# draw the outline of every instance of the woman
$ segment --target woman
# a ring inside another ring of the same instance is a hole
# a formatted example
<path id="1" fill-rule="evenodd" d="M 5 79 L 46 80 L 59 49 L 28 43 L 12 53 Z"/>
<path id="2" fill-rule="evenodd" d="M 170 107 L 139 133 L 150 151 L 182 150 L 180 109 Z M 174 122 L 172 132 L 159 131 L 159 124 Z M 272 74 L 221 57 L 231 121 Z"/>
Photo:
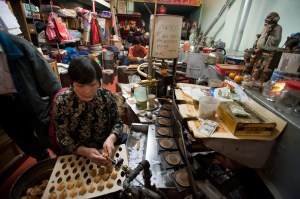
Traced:
<path id="1" fill-rule="evenodd" d="M 54 127 L 58 142 L 59 145 L 68 153 L 73 153 L 85 156 L 98 165 L 107 165 L 110 161 L 100 154 L 99 149 L 103 148 L 112 159 L 114 154 L 114 144 L 116 144 L 117 139 L 122 137 L 123 124 L 120 118 L 114 96 L 110 91 L 100 87 L 102 74 L 100 67 L 94 59 L 87 57 L 79 57 L 71 61 L 68 70 L 68 74 L 72 82 L 72 87 L 66 91 L 58 95 L 53 108 L 54 122 Z"/>

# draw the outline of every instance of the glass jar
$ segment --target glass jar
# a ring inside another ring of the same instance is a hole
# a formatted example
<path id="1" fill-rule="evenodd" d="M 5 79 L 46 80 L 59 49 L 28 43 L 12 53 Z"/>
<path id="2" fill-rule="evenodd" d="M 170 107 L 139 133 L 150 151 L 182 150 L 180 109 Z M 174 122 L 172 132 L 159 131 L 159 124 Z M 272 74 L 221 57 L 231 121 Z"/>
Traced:
<path id="1" fill-rule="evenodd" d="M 275 108 L 279 111 L 288 114 L 292 114 L 295 110 L 300 99 L 300 83 L 299 81 L 289 80 L 287 81 L 286 82 L 285 87 L 282 91 L 280 95 L 276 98 L 275 104 Z"/>
<path id="2" fill-rule="evenodd" d="M 276 98 L 280 95 L 282 90 L 284 89 L 285 85 L 285 81 L 279 81 L 277 82 L 269 80 L 268 82 L 264 83 L 263 88 L 262 94 L 267 100 L 271 101 L 275 101 Z"/>

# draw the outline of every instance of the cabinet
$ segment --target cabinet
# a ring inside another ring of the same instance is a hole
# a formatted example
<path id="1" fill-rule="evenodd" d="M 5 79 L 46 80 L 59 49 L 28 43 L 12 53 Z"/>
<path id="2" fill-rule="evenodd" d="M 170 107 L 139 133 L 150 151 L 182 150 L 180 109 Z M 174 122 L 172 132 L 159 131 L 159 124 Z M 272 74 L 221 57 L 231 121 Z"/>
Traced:
<path id="1" fill-rule="evenodd" d="M 126 39 L 128 34 L 130 30 L 135 34 L 137 34 L 137 29 L 141 28 L 142 24 L 141 23 L 141 15 L 140 13 L 136 13 L 134 14 L 117 14 L 118 24 L 120 32 L 120 36 L 122 39 Z"/>

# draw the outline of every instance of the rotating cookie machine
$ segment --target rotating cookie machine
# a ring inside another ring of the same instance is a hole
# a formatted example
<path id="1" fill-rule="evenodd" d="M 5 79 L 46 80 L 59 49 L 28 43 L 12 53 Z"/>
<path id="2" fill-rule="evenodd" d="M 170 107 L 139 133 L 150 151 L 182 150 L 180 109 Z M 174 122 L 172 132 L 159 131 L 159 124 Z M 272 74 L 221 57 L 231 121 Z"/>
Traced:
<path id="1" fill-rule="evenodd" d="M 159 67 L 162 69 L 166 69 L 168 63 L 172 62 L 172 77 L 171 90 L 174 95 L 174 90 L 176 86 L 176 73 L 177 61 L 180 51 L 180 45 L 181 33 L 183 17 L 174 15 L 157 15 L 154 13 L 150 19 L 150 46 L 148 63 L 144 63 L 138 66 L 137 70 L 140 75 L 146 78 L 145 80 L 141 80 L 140 85 L 146 87 L 161 87 L 161 80 L 155 79 L 155 68 Z M 183 157 L 182 164 L 186 165 L 186 170 L 184 170 L 184 177 L 187 181 L 191 190 L 189 193 L 192 198 L 212 198 L 196 185 L 193 175 L 194 175 L 189 162 L 189 156 L 185 144 L 185 140 L 180 122 L 179 110 L 173 110 L 171 109 L 176 109 L 175 99 L 173 95 L 172 99 L 166 99 L 174 103 L 170 104 L 172 117 L 175 120 L 179 130 L 174 137 Z M 152 194 L 147 190 L 154 191 L 161 197 L 166 197 L 161 192 L 157 192 L 155 187 L 151 186 L 150 179 L 146 179 L 144 174 L 145 185 L 147 192 L 144 190 L 141 191 L 154 198 Z M 143 162 L 137 167 L 137 171 L 130 174 L 130 178 L 132 181 L 136 174 L 132 174 L 142 170 L 142 168 L 148 170 L 147 166 L 144 166 L 150 163 Z M 127 181 L 126 179 L 122 187 L 126 188 Z M 142 71 L 143 68 L 148 68 L 147 73 Z"/>
<path id="2" fill-rule="evenodd" d="M 149 58 L 147 63 L 140 64 L 137 68 L 137 72 L 142 76 L 146 78 L 138 83 L 144 87 L 149 87 L 149 88 L 157 86 L 160 80 L 154 78 L 154 67 L 158 67 L 165 68 L 167 63 L 164 60 L 168 59 L 169 60 L 173 59 L 173 73 L 172 75 L 173 85 L 175 85 L 175 80 L 177 59 L 179 56 L 179 50 L 181 35 L 182 23 L 183 17 L 179 16 L 169 15 L 156 15 L 157 3 L 155 3 L 155 11 L 153 15 L 151 15 L 150 22 L 150 47 L 148 55 Z M 121 197 L 133 195 L 138 196 L 135 198 L 167 198 L 165 194 L 159 189 L 155 185 L 151 185 L 152 172 L 150 169 L 150 163 L 146 160 L 142 160 L 134 170 L 128 173 L 127 177 L 124 181 L 123 185 L 124 191 L 122 192 L 123 196 Z M 140 172 L 143 172 L 143 176 L 144 182 L 143 186 L 132 186 L 131 182 L 136 179 Z M 147 68 L 147 73 L 141 71 L 145 68 Z M 158 58 L 162 62 L 155 62 Z"/>

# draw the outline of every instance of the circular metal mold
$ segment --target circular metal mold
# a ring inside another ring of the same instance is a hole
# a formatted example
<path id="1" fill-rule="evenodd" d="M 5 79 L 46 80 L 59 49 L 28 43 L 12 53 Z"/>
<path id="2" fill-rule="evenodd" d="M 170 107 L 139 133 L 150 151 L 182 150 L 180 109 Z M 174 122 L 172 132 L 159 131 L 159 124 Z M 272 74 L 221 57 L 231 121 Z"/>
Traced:
<path id="1" fill-rule="evenodd" d="M 164 104 L 163 103 L 162 108 L 168 110 L 172 110 L 172 105 L 170 104 Z"/>
<path id="2" fill-rule="evenodd" d="M 174 146 L 174 142 L 170 139 L 166 139 L 168 138 L 164 139 L 160 139 L 159 141 L 159 144 L 162 148 L 169 149 L 173 147 Z"/>
<path id="3" fill-rule="evenodd" d="M 168 128 L 161 127 L 158 127 L 157 129 L 157 133 L 160 135 L 164 135 L 162 136 L 167 135 L 171 132 L 170 131 Z"/>
<path id="4" fill-rule="evenodd" d="M 188 175 L 187 171 L 185 170 L 179 170 L 181 171 L 177 171 L 175 174 L 175 180 L 179 185 L 183 187 L 187 187 L 190 186 Z"/>
<path id="5" fill-rule="evenodd" d="M 165 126 L 170 125 L 170 121 L 167 119 L 163 118 L 159 118 L 157 121 L 159 125 Z"/>
<path id="6" fill-rule="evenodd" d="M 161 116 L 166 117 L 171 117 L 171 113 L 168 111 L 164 110 L 160 110 L 159 113 Z"/>
<path id="7" fill-rule="evenodd" d="M 164 157 L 166 162 L 171 165 L 175 166 L 179 164 L 180 164 L 181 160 L 181 157 L 176 153 L 166 153 Z"/>

